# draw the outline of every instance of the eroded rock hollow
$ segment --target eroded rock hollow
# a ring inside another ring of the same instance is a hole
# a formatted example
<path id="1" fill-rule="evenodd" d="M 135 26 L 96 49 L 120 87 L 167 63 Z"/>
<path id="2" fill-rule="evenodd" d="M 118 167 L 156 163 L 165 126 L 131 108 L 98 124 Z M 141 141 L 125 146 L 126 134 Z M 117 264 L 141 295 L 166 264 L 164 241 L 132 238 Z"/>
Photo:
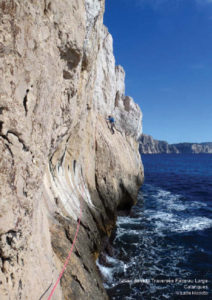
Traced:
<path id="1" fill-rule="evenodd" d="M 122 67 L 115 65 L 111 35 L 103 24 L 104 0 L 44 0 L 40 1 L 28 0 L 0 0 L 0 147 L 1 151 L 0 170 L 0 300 L 27 299 L 31 300 L 46 299 L 60 272 L 73 242 L 79 216 L 81 213 L 81 223 L 76 244 L 67 268 L 52 298 L 56 300 L 65 299 L 107 299 L 95 261 L 103 247 L 103 240 L 109 236 L 115 223 L 117 211 L 130 208 L 136 201 L 137 193 L 143 179 L 143 169 L 139 154 L 137 141 L 141 133 L 141 111 L 132 98 L 125 96 L 124 71 Z M 116 121 L 115 134 L 111 132 L 105 118 L 112 113 Z"/>

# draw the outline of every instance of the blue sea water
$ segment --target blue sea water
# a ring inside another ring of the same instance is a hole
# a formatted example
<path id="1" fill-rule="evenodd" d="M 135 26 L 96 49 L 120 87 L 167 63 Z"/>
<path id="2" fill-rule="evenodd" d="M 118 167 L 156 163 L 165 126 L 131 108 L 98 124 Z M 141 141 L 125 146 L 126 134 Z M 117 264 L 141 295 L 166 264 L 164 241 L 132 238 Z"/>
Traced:
<path id="1" fill-rule="evenodd" d="M 205 300 L 212 299 L 211 292 L 212 270 L 212 155 L 208 154 L 191 154 L 171 155 L 143 155 L 142 159 L 145 170 L 145 182 L 139 193 L 137 205 L 133 208 L 130 216 L 118 218 L 113 244 L 115 251 L 114 258 L 107 255 L 108 267 L 99 266 L 105 279 L 105 286 L 111 299 L 118 300 L 142 299 L 146 300 L 175 299 L 201 299 Z"/>

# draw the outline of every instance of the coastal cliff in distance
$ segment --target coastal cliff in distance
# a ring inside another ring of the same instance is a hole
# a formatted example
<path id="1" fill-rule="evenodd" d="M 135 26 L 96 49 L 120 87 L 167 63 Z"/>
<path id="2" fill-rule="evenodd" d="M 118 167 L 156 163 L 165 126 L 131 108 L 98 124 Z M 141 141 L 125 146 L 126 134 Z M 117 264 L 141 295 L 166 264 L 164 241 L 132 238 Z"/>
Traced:
<path id="1" fill-rule="evenodd" d="M 139 141 L 139 150 L 141 154 L 158 154 L 162 153 L 169 154 L 174 153 L 178 154 L 185 153 L 197 154 L 202 153 L 212 153 L 212 142 L 206 143 L 185 143 L 169 144 L 165 141 L 156 140 L 151 137 L 150 135 L 142 134 Z"/>
<path id="2" fill-rule="evenodd" d="M 108 299 L 100 274 L 96 266 L 96 260 L 105 246 L 115 224 L 117 212 L 121 210 L 128 210 L 137 201 L 137 193 L 143 181 L 143 168 L 140 158 L 137 141 L 141 133 L 142 113 L 131 97 L 125 96 L 125 74 L 123 68 L 115 65 L 111 35 L 103 24 L 104 0 L 47 0 L 43 1 L 7 0 L 0 2 L 0 94 L 0 147 L 1 151 L 0 174 L 0 299 L 35 300 L 47 299 L 60 273 L 73 242 L 78 220 L 81 215 L 81 223 L 75 247 L 66 270 L 52 298 L 56 300 Z M 116 129 L 113 135 L 105 119 L 110 113 L 116 118 Z"/>

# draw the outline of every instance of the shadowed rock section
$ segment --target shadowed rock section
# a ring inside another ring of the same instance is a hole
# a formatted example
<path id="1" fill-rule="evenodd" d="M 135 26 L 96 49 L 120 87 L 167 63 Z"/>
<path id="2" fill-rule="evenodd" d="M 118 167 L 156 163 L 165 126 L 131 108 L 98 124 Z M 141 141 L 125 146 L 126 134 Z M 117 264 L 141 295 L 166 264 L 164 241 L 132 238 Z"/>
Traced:
<path id="1" fill-rule="evenodd" d="M 115 66 L 111 36 L 103 23 L 104 0 L 64 0 L 44 1 L 8 0 L 0 2 L 0 78 L 0 147 L 1 151 L 0 172 L 0 300 L 27 299 L 33 300 L 46 299 L 61 270 L 72 244 L 81 206 L 82 218 L 78 238 L 70 262 L 52 299 L 108 299 L 95 262 L 114 226 L 116 219 L 117 210 L 127 209 L 136 202 L 137 192 L 143 180 L 143 169 L 140 159 L 137 140 L 141 133 L 141 111 L 132 98 L 125 96 L 123 67 Z M 112 113 L 116 120 L 115 134 L 111 134 L 105 118 Z"/>

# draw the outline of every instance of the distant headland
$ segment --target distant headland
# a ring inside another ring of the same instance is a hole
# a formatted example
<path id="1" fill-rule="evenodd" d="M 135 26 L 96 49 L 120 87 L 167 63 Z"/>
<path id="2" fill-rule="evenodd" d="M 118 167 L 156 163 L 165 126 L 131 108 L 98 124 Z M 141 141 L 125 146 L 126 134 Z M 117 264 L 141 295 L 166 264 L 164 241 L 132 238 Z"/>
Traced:
<path id="1" fill-rule="evenodd" d="M 139 148 L 141 154 L 158 154 L 163 153 L 168 154 L 177 153 L 175 154 L 188 153 L 198 154 L 203 153 L 211 153 L 212 155 L 212 142 L 198 143 L 186 143 L 168 144 L 168 142 L 164 141 L 156 140 L 151 136 L 150 135 L 142 134 L 140 139 Z"/>

